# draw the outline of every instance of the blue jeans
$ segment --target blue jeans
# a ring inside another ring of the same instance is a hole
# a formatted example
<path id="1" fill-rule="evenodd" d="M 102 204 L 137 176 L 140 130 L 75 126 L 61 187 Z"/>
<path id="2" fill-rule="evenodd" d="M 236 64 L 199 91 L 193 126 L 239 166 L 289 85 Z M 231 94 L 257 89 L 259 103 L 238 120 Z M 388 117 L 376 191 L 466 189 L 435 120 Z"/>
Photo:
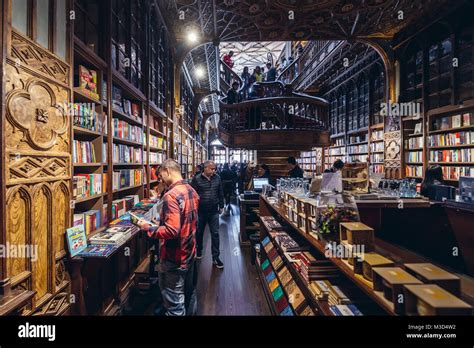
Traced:
<path id="1" fill-rule="evenodd" d="M 203 241 L 205 228 L 208 223 L 211 236 L 211 242 L 212 256 L 213 260 L 218 258 L 220 254 L 219 226 L 219 212 L 213 212 L 203 211 L 200 208 L 198 216 L 198 224 L 196 236 L 197 248 L 198 253 L 201 253 L 203 248 Z"/>
<path id="2" fill-rule="evenodd" d="M 158 315 L 175 316 L 195 315 L 197 310 L 197 299 L 195 290 L 195 286 L 197 282 L 197 274 L 195 274 L 194 261 L 187 270 L 180 269 L 177 264 L 173 262 L 160 260 L 158 267 L 159 277 L 159 284 L 162 297 L 162 307 L 157 313 Z"/>

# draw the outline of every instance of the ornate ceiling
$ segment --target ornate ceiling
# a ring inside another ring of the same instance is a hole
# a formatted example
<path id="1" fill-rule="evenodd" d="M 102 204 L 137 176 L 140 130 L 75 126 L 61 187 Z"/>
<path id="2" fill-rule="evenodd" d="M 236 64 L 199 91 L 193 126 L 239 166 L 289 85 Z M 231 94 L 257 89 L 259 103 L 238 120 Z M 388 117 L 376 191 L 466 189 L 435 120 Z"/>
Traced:
<path id="1" fill-rule="evenodd" d="M 459 0 L 454 1 L 440 0 L 280 0 L 160 0 L 159 3 L 170 28 L 178 41 L 184 41 L 189 28 L 199 30 L 203 38 L 209 42 L 215 39 L 226 42 L 241 41 L 280 41 L 370 38 L 392 38 L 394 34 L 428 12 L 435 12 L 441 6 L 448 3 L 463 2 Z"/>
<path id="2" fill-rule="evenodd" d="M 270 42 L 229 42 L 221 43 L 220 48 L 220 52 L 221 56 L 232 50 L 235 54 L 233 58 L 234 64 L 233 70 L 237 72 L 240 76 L 245 66 L 249 67 L 251 73 L 256 66 L 263 66 L 267 63 L 269 54 L 273 55 L 273 61 L 277 60 L 284 48 L 285 42 L 274 41 Z"/>

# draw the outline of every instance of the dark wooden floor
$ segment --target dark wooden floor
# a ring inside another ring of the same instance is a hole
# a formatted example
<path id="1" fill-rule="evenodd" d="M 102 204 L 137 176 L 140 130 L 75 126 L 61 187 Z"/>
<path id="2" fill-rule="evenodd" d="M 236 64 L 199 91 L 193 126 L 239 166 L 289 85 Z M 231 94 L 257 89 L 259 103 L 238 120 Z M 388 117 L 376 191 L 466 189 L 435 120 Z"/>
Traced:
<path id="1" fill-rule="evenodd" d="M 270 315 L 269 309 L 255 267 L 250 261 L 250 247 L 241 247 L 239 241 L 239 221 L 238 208 L 234 204 L 233 209 L 234 214 L 229 217 L 220 217 L 220 245 L 221 259 L 224 264 L 224 269 L 220 270 L 212 265 L 211 242 L 208 229 L 205 233 L 203 256 L 202 260 L 198 261 L 198 282 L 197 286 L 198 304 L 198 315 Z"/>

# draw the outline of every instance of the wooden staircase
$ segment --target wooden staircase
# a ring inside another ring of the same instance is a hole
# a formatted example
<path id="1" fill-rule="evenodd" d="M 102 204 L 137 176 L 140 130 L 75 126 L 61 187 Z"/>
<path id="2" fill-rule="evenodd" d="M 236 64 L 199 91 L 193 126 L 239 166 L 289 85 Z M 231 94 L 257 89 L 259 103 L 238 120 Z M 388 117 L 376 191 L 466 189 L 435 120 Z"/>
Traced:
<path id="1" fill-rule="evenodd" d="M 270 168 L 270 172 L 273 178 L 285 177 L 288 173 L 289 169 L 287 161 L 288 157 L 292 156 L 296 158 L 300 157 L 300 151 L 296 150 L 257 150 L 257 164 L 267 164 Z"/>

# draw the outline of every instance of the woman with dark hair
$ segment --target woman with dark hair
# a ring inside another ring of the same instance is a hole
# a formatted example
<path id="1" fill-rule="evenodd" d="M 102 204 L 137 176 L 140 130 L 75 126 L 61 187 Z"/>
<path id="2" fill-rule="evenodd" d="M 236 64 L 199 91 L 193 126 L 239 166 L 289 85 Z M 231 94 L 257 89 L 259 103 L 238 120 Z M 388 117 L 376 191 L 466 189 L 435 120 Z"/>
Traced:
<path id="1" fill-rule="evenodd" d="M 441 166 L 437 165 L 433 165 L 433 166 L 428 167 L 425 173 L 425 176 L 422 182 L 421 187 L 421 195 L 425 196 L 429 196 L 429 192 L 430 188 L 434 185 L 444 185 L 444 179 L 442 170 Z"/>
<path id="2" fill-rule="evenodd" d="M 271 178 L 270 169 L 268 165 L 264 164 L 260 164 L 258 170 L 258 177 L 261 178 Z"/>

